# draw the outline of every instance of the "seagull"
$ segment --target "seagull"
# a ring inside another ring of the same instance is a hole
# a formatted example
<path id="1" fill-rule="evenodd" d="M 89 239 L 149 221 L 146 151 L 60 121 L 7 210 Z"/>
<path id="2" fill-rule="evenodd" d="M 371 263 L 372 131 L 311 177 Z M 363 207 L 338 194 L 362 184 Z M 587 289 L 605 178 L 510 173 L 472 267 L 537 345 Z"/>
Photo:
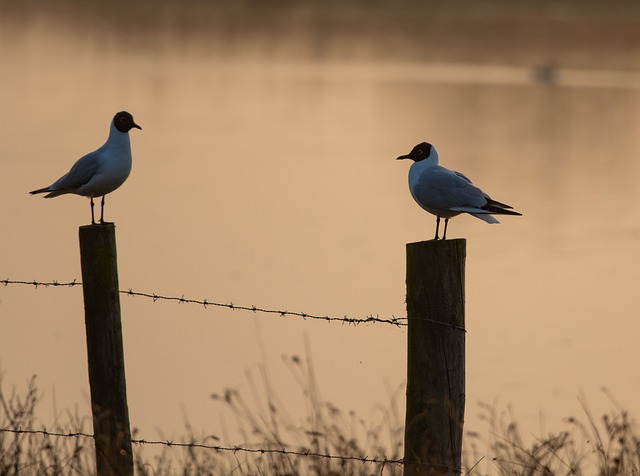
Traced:
<path id="1" fill-rule="evenodd" d="M 487 194 L 477 187 L 463 174 L 443 167 L 437 164 L 439 156 L 435 147 L 428 143 L 424 142 L 415 146 L 409 154 L 399 156 L 396 160 L 409 159 L 414 161 L 409 170 L 409 186 L 411 194 L 416 202 L 425 210 L 437 217 L 436 226 L 435 240 L 439 239 L 438 233 L 441 217 L 445 220 L 443 239 L 446 240 L 446 232 L 449 219 L 462 213 L 467 213 L 490 224 L 500 223 L 493 215 L 521 215 L 510 206 L 492 199 Z"/>
<path id="2" fill-rule="evenodd" d="M 103 215 L 104 211 L 105 195 L 113 191 L 122 185 L 128 177 L 131 171 L 132 161 L 129 132 L 132 128 L 143 129 L 135 123 L 132 115 L 128 111 L 117 112 L 112 121 L 108 138 L 104 145 L 98 149 L 80 158 L 73 166 L 69 172 L 47 187 L 32 191 L 29 194 L 48 193 L 43 198 L 52 198 L 64 194 L 71 193 L 91 198 L 91 224 L 95 225 L 93 198 L 102 196 L 100 224 L 104 223 Z"/>

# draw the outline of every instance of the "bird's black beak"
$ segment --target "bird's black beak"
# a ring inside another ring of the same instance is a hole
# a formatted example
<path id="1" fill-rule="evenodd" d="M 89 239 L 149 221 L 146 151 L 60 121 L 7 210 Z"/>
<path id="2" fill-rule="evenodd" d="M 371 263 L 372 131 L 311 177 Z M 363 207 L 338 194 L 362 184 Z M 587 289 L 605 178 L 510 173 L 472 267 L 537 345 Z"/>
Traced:
<path id="1" fill-rule="evenodd" d="M 409 157 L 409 155 L 404 155 L 397 157 L 396 161 L 397 160 L 401 160 L 410 158 Z"/>
<path id="2" fill-rule="evenodd" d="M 135 128 L 139 128 L 137 129 L 142 130 L 141 126 L 137 125 L 139 124 L 133 123 L 133 127 Z"/>

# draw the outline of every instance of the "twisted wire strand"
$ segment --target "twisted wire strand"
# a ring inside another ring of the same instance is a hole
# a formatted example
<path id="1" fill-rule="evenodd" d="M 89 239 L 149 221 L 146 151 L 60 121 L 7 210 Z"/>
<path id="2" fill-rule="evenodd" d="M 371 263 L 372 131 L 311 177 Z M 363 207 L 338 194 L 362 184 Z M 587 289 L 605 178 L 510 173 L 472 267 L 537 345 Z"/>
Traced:
<path id="1" fill-rule="evenodd" d="M 197 299 L 187 298 L 183 295 L 179 296 L 170 296 L 153 293 L 140 292 L 130 289 L 118 291 L 124 295 L 150 299 L 154 302 L 161 301 L 173 301 L 182 304 L 193 304 L 200 305 L 206 308 L 210 306 L 250 312 L 277 315 L 284 317 L 299 317 L 305 319 L 323 320 L 329 322 L 339 322 L 356 325 L 369 323 L 380 324 L 388 324 L 398 327 L 407 326 L 409 318 L 405 317 L 393 317 L 385 319 L 378 316 L 370 315 L 363 318 L 359 318 L 344 316 L 335 316 L 321 315 L 303 312 L 272 309 L 251 305 L 251 306 L 211 301 L 207 299 Z M 30 285 L 36 287 L 69 287 L 79 286 L 83 284 L 76 280 L 66 282 L 52 281 L 31 281 L 3 279 L 0 283 L 5 286 L 12 285 Z M 466 328 L 428 318 L 419 317 L 411 319 L 428 321 L 438 325 L 455 329 L 466 333 Z"/>

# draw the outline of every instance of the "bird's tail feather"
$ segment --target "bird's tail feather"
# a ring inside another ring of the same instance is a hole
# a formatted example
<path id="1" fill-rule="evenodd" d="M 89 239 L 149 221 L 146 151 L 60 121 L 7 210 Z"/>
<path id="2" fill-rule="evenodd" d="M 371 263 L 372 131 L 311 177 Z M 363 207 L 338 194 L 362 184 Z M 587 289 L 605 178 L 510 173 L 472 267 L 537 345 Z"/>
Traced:
<path id="1" fill-rule="evenodd" d="M 521 216 L 522 214 L 513 210 L 508 210 L 493 206 L 492 206 L 488 204 L 483 207 L 481 207 L 489 213 L 494 214 L 508 215 Z"/>
<path id="2" fill-rule="evenodd" d="M 63 190 L 51 189 L 51 187 L 46 187 L 40 189 L 29 192 L 31 195 L 43 193 L 47 193 L 48 194 L 43 197 L 46 198 L 52 198 L 69 192 Z"/>
<path id="3" fill-rule="evenodd" d="M 479 208 L 475 207 L 453 207 L 448 210 L 459 212 L 462 213 L 467 213 L 486 222 L 491 224 L 500 222 L 492 216 L 493 212 Z"/>
<path id="4" fill-rule="evenodd" d="M 513 209 L 513 207 L 503 203 L 499 202 L 488 197 L 484 197 L 487 201 L 487 205 L 503 209 Z"/>
<path id="5" fill-rule="evenodd" d="M 490 224 L 497 224 L 501 223 L 492 215 L 487 213 L 471 213 L 471 215 L 486 222 Z"/>
<path id="6" fill-rule="evenodd" d="M 513 207 L 491 199 L 487 197 L 485 197 L 487 201 L 486 205 L 483 206 L 482 209 L 490 213 L 498 214 L 511 215 L 521 216 L 522 214 L 513 210 Z"/>

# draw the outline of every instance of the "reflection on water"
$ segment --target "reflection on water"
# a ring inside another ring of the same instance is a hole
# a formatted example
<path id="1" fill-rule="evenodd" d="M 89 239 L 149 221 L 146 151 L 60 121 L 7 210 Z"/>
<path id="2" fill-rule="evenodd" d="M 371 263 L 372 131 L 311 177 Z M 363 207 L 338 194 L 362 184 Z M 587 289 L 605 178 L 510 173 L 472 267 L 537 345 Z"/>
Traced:
<path id="1" fill-rule="evenodd" d="M 145 130 L 133 138 L 134 168 L 128 183 L 111 196 L 109 206 L 118 227 L 121 286 L 138 290 L 337 315 L 404 314 L 404 243 L 431 238 L 434 221 L 415 206 L 406 187 L 407 168 L 392 159 L 424 139 L 437 144 L 444 165 L 459 169 L 525 214 L 494 227 L 463 217 L 449 223 L 451 237 L 467 237 L 468 428 L 479 426 L 474 403 L 496 399 L 513 404 L 533 434 L 542 408 L 549 428 L 577 410 L 575 397 L 582 388 L 597 407 L 599 385 L 606 385 L 636 415 L 640 376 L 628 364 L 638 359 L 635 302 L 640 221 L 636 215 L 640 116 L 639 10 L 631 4 L 619 10 L 545 5 L 533 17 L 528 6 L 393 4 L 292 4 L 283 6 L 249 2 L 222 6 L 206 2 L 91 5 L 78 2 L 3 4 L 0 24 L 2 165 L 2 277 L 69 280 L 79 275 L 75 226 L 86 223 L 86 203 L 75 196 L 40 202 L 26 192 L 60 175 L 82 153 L 103 143 L 107 123 L 117 109 L 129 109 Z M 303 335 L 308 333 L 324 397 L 344 408 L 356 408 L 361 415 L 388 398 L 384 385 L 402 385 L 405 369 L 405 334 L 398 330 L 249 317 L 217 310 L 195 310 L 123 299 L 131 421 L 147 435 L 160 428 L 168 435 L 182 432 L 181 403 L 204 430 L 215 433 L 218 410 L 207 398 L 212 391 L 242 385 L 244 369 L 266 361 L 283 397 L 300 407 L 295 384 L 281 370 L 278 356 L 302 353 Z M 73 291 L 3 289 L 0 304 L 5 331 L 0 336 L 7 382 L 20 382 L 37 372 L 49 401 L 54 394 L 58 410 L 81 400 L 86 388 L 81 295 Z"/>

